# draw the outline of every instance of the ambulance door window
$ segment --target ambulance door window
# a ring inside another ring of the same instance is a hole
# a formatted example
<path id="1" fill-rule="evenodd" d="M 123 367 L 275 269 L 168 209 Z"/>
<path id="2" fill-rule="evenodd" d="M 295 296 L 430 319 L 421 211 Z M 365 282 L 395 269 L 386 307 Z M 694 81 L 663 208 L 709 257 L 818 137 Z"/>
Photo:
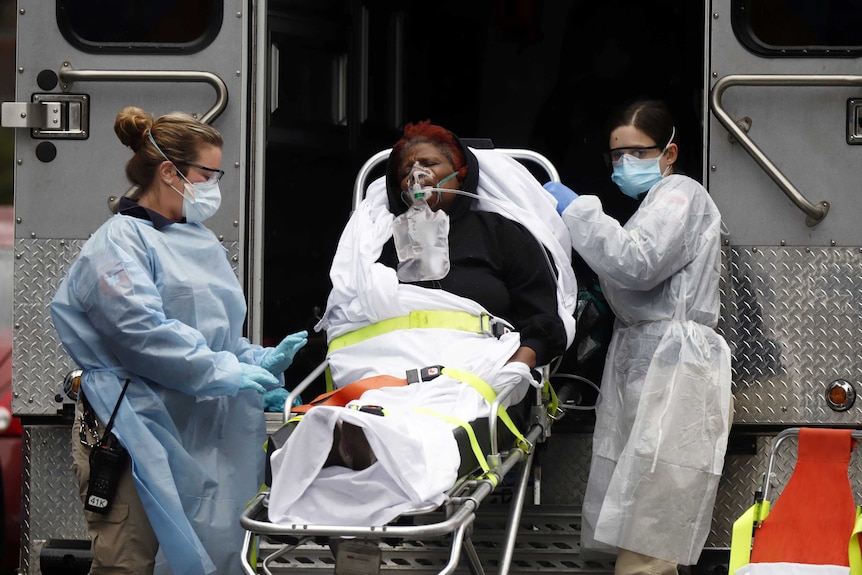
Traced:
<path id="1" fill-rule="evenodd" d="M 193 53 L 201 50 L 211 43 L 220 30 L 223 16 L 223 2 L 219 0 L 148 0 L 144 2 L 133 0 L 56 0 L 58 26 L 66 40 L 84 52 L 100 53 Z"/>
<path id="2" fill-rule="evenodd" d="M 732 16 L 734 32 L 742 44 L 756 54 L 773 57 L 857 57 L 862 55 L 862 27 L 858 26 L 862 18 L 862 3 L 855 0 L 757 0 L 732 0 Z"/>

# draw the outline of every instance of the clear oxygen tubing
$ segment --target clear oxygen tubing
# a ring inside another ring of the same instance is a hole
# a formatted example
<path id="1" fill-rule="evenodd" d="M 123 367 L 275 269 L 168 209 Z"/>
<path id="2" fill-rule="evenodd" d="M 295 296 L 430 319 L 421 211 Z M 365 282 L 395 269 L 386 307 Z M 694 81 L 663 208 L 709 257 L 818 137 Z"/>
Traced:
<path id="1" fill-rule="evenodd" d="M 549 377 L 552 378 L 559 378 L 575 380 L 585 383 L 594 389 L 598 394 L 602 394 L 599 386 L 589 379 L 575 374 L 567 374 L 555 373 Z M 595 410 L 595 404 L 586 406 L 576 405 L 569 405 L 561 403 L 559 407 L 565 410 L 590 411 Z"/>

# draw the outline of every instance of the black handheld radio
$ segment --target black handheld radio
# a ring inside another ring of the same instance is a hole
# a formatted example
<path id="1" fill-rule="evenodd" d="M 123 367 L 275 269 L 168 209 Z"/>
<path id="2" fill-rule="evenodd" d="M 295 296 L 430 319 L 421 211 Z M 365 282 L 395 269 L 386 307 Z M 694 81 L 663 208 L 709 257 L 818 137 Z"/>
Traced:
<path id="1" fill-rule="evenodd" d="M 84 506 L 85 510 L 105 515 L 109 511 L 115 495 L 118 484 L 128 462 L 128 453 L 111 431 L 119 406 L 130 380 L 127 379 L 104 433 L 102 437 L 92 449 L 89 459 L 90 467 L 90 474 L 85 502 Z"/>

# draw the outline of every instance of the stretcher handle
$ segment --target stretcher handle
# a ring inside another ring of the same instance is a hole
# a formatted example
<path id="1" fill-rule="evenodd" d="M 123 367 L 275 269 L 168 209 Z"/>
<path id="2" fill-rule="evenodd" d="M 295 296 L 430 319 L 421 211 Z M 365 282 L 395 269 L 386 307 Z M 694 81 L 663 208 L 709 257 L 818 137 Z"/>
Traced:
<path id="1" fill-rule="evenodd" d="M 283 419 L 283 423 L 289 420 L 291 410 L 294 400 L 298 398 L 305 389 L 313 382 L 324 373 L 329 364 L 328 358 L 324 358 L 324 360 L 298 384 L 291 390 L 284 404 Z"/>

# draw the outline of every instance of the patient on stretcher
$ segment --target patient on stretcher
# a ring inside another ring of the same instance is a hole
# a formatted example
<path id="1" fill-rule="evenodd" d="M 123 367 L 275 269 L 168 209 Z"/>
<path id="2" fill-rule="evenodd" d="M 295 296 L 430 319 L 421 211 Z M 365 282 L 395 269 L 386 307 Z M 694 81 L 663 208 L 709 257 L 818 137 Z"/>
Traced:
<path id="1" fill-rule="evenodd" d="M 332 288 L 325 313 L 315 329 L 327 331 L 329 366 L 335 388 L 381 376 L 412 379 L 410 384 L 367 389 L 346 407 L 321 406 L 309 409 L 284 446 L 273 453 L 269 518 L 272 523 L 308 523 L 342 525 L 381 525 L 413 506 L 441 502 L 457 477 L 460 455 L 451 430 L 462 422 L 488 416 L 494 397 L 508 392 L 507 404 L 518 403 L 540 379 L 537 369 L 563 353 L 573 340 L 577 287 L 571 267 L 569 235 L 554 208 L 554 201 L 524 166 L 497 151 L 466 148 L 449 130 L 424 122 L 409 124 L 391 152 L 385 177 L 373 182 L 343 232 L 331 269 Z M 434 377 L 417 375 L 431 365 Z"/>

